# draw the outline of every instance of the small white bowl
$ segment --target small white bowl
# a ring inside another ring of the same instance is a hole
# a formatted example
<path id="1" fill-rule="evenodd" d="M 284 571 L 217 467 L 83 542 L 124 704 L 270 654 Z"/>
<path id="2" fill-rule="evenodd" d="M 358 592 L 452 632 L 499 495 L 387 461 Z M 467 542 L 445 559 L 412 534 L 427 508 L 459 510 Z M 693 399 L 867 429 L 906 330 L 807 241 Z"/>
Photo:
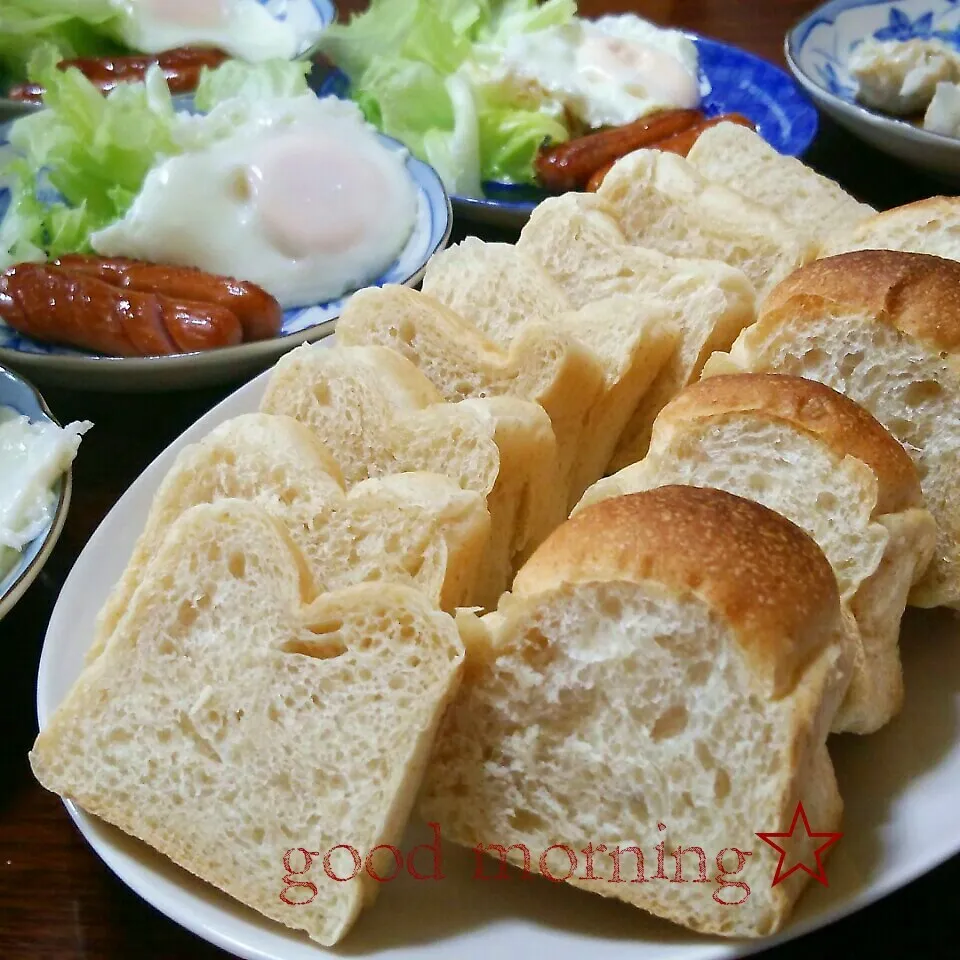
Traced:
<path id="1" fill-rule="evenodd" d="M 785 41 L 785 56 L 790 69 L 818 106 L 845 128 L 879 150 L 952 184 L 960 184 L 960 140 L 926 131 L 906 121 L 882 114 L 862 106 L 855 100 L 855 85 L 846 66 L 853 48 L 865 39 L 896 40 L 936 37 L 960 49 L 960 4 L 953 0 L 831 0 L 818 8 L 789 31 Z"/>

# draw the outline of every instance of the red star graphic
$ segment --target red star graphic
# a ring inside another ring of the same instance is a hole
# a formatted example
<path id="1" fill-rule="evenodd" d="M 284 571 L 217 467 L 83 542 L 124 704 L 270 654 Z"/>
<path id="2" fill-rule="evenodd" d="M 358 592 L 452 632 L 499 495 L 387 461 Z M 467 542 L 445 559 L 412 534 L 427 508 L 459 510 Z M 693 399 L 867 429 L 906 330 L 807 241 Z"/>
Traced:
<path id="1" fill-rule="evenodd" d="M 780 855 L 772 885 L 775 886 L 798 870 L 802 870 L 826 887 L 828 883 L 821 859 L 826 850 L 844 835 L 840 833 L 813 833 L 811 829 L 801 801 L 797 806 L 789 831 L 780 833 L 756 833 L 757 837 L 777 851 Z M 785 872 L 781 872 L 788 854 L 784 847 L 775 842 L 775 838 L 792 839 L 799 820 L 802 820 L 807 837 L 811 839 L 821 839 L 825 841 L 813 851 L 816 863 L 816 872 L 800 860 Z"/>

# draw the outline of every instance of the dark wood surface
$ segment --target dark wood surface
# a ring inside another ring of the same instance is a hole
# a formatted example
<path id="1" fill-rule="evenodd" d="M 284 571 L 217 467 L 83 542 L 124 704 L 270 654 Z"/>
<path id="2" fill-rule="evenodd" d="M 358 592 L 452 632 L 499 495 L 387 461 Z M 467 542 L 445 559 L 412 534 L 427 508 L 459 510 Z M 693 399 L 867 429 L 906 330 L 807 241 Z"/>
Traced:
<path id="1" fill-rule="evenodd" d="M 49 389 L 44 392 L 60 422 L 90 418 L 96 426 L 84 441 L 76 467 L 73 503 L 63 536 L 43 573 L 0 627 L 0 958 L 7 960 L 79 960 L 84 957 L 117 960 L 197 960 L 227 956 L 167 920 L 118 882 L 79 836 L 57 798 L 43 791 L 32 778 L 25 757 L 36 734 L 34 701 L 36 671 L 45 630 L 61 584 L 89 537 L 120 495 L 154 457 L 197 418 L 240 384 L 211 390 L 152 396 L 115 396 Z M 918 953 L 931 957 L 954 956 L 959 858 L 857 915 L 770 953 L 781 960 L 870 951 L 873 957 L 897 958 Z M 815 5 L 807 0 L 601 0 L 580 3 L 584 14 L 636 10 L 740 45 L 780 64 L 785 29 Z M 871 204 L 886 207 L 942 192 L 937 184 L 859 143 L 823 119 L 821 133 L 807 160 Z M 459 223 L 456 238 L 473 231 L 490 238 L 490 233 Z M 340 10 L 357 9 L 364 4 L 340 2 Z"/>

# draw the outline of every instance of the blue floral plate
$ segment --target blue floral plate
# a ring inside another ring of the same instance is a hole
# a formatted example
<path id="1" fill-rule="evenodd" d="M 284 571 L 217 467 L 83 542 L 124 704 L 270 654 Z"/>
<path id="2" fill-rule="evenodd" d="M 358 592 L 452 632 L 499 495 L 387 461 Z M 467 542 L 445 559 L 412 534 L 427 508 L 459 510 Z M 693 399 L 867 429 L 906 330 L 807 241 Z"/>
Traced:
<path id="1" fill-rule="evenodd" d="M 801 156 L 813 142 L 818 128 L 818 113 L 804 93 L 786 72 L 764 60 L 739 48 L 688 32 L 697 47 L 700 61 L 701 108 L 708 117 L 734 112 L 741 113 L 755 124 L 759 133 L 782 154 Z M 526 222 L 538 202 L 549 194 L 533 187 L 499 183 L 486 183 L 484 187 L 485 198 L 451 197 L 454 211 L 468 220 L 518 229 Z M 349 97 L 349 80 L 338 70 L 332 70 L 318 88 L 323 93 Z"/>
<path id="2" fill-rule="evenodd" d="M 264 6 L 279 20 L 283 21 L 293 19 L 303 32 L 315 31 L 333 22 L 336 17 L 336 8 L 331 0 L 257 0 Z M 11 100 L 0 95 L 0 121 L 37 109 L 38 106 Z M 298 56 L 310 55 L 311 47 L 300 51 Z M 5 94 L 9 88 L 5 86 L 0 93 Z"/>
<path id="3" fill-rule="evenodd" d="M 929 132 L 906 121 L 870 110 L 857 102 L 855 84 L 847 69 L 850 53 L 868 37 L 882 41 L 936 38 L 960 49 L 960 0 L 833 0 L 818 8 L 788 32 L 785 43 L 786 58 L 792 72 L 818 105 L 841 125 L 868 143 L 886 153 L 950 182 L 960 182 L 960 140 Z"/>
<path id="4" fill-rule="evenodd" d="M 23 549 L 12 567 L 4 574 L 0 571 L 0 620 L 14 606 L 39 573 L 54 547 L 62 530 L 67 514 L 71 497 L 72 475 L 69 470 L 61 479 L 55 491 L 58 499 L 55 512 L 49 527 Z M 59 426 L 42 397 L 33 386 L 12 372 L 0 366 L 0 408 L 11 408 L 19 414 L 26 416 L 33 422 L 48 422 Z"/>
<path id="5" fill-rule="evenodd" d="M 18 334 L 0 321 L 0 360 L 42 382 L 79 389 L 143 392 L 191 388 L 237 380 L 265 367 L 301 342 L 317 340 L 334 332 L 335 322 L 352 293 L 332 301 L 286 311 L 278 338 L 196 353 L 140 358 L 103 357 L 71 348 L 42 343 Z M 378 135 L 385 147 L 406 155 L 406 168 L 419 194 L 416 226 L 399 257 L 382 276 L 372 279 L 367 286 L 419 283 L 430 257 L 447 245 L 452 227 L 450 202 L 435 170 L 410 155 L 404 146 L 393 139 Z M 0 168 L 11 150 L 4 127 L 0 126 Z M 9 204 L 9 193 L 0 176 L 0 219 Z"/>

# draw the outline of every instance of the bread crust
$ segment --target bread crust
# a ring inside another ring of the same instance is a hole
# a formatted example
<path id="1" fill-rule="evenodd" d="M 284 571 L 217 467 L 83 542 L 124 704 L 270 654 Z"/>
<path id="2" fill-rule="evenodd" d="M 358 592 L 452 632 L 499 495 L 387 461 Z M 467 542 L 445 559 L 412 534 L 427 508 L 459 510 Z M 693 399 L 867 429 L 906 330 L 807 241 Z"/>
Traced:
<path id="1" fill-rule="evenodd" d="M 690 385 L 664 408 L 654 426 L 654 436 L 662 438 L 683 422 L 708 420 L 735 413 L 748 413 L 777 422 L 784 422 L 820 440 L 839 457 L 851 456 L 869 466 L 878 478 L 878 495 L 874 515 L 893 513 L 924 505 L 917 469 L 904 448 L 872 415 L 852 400 L 820 382 L 790 375 L 767 373 L 719 374 Z"/>
<path id="2" fill-rule="evenodd" d="M 934 348 L 954 353 L 960 352 L 960 262 L 926 254 L 884 250 L 865 250 L 840 254 L 814 261 L 798 269 L 774 288 L 761 306 L 760 320 L 803 297 L 817 297 L 863 311 L 905 334 L 927 343 Z"/>
<path id="3" fill-rule="evenodd" d="M 839 589 L 832 568 L 817 544 L 800 528 L 762 505 L 721 491 L 687 486 L 666 486 L 645 492 L 609 499 L 587 507 L 553 533 L 534 554 L 515 579 L 513 594 L 528 597 L 562 584 L 603 581 L 658 582 L 680 596 L 695 594 L 729 623 L 749 665 L 772 699 L 790 694 L 806 666 L 832 642 L 842 628 Z"/>

